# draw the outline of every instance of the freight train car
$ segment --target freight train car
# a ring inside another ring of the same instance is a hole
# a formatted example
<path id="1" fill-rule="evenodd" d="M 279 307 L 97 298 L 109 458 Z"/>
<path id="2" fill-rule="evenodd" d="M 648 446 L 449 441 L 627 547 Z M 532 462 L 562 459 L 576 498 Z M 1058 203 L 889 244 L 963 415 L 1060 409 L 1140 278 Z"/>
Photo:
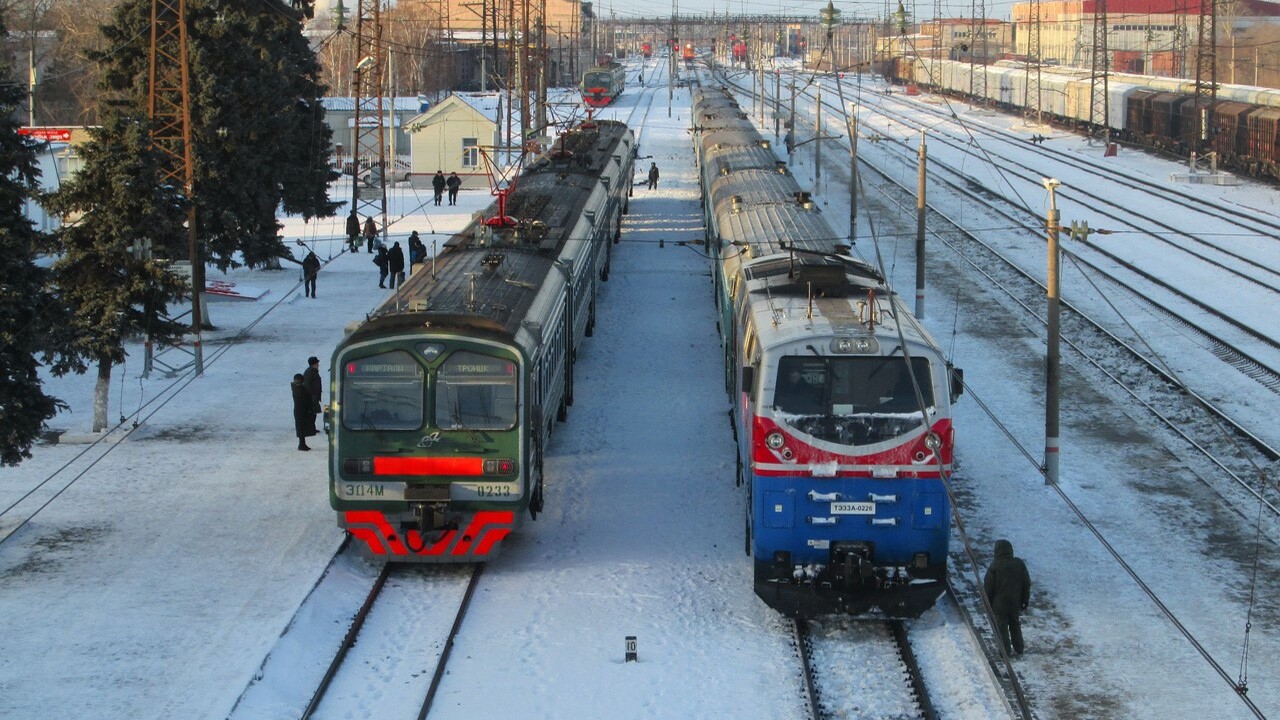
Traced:
<path id="1" fill-rule="evenodd" d="M 1209 150 L 1216 154 L 1219 166 L 1250 175 L 1280 179 L 1280 135 L 1277 120 L 1280 116 L 1280 90 L 1220 83 L 1214 102 L 1196 102 L 1194 82 L 1176 78 L 1114 73 L 1108 79 L 1106 127 L 1115 139 L 1182 155 Z M 1021 62 L 1001 61 L 986 66 L 933 58 L 899 57 L 881 66 L 888 78 L 986 102 L 1011 111 L 1022 111 L 1036 102 L 1027 95 L 1027 66 Z M 1093 124 L 1092 83 L 1088 70 L 1041 65 L 1039 110 L 1050 120 L 1071 127 L 1089 127 Z"/>
<path id="2" fill-rule="evenodd" d="M 950 408 L 961 387 L 958 375 L 929 334 L 887 284 L 879 269 L 853 256 L 822 213 L 723 89 L 707 89 L 694 91 L 697 144 L 721 337 L 738 449 L 738 477 L 747 488 L 744 547 L 754 562 L 754 590 L 769 606 L 791 615 L 842 613 L 916 617 L 932 606 L 945 587 L 951 509 L 944 483 L 951 473 L 954 442 Z"/>
<path id="3" fill-rule="evenodd" d="M 564 420 L 573 401 L 573 364 L 578 348 L 594 329 L 597 283 L 608 276 L 612 244 L 617 241 L 633 169 L 634 136 L 624 124 L 604 121 L 570 131 L 555 153 L 535 161 L 496 204 L 447 242 L 436 257 L 417 267 L 409 279 L 364 321 L 353 326 L 331 356 L 331 404 L 326 413 L 330 457 L 329 499 L 339 522 L 369 554 L 394 561 L 436 563 L 481 561 L 495 556 L 501 540 L 520 525 L 525 512 L 535 519 L 543 504 L 543 455 L 555 421 Z"/>

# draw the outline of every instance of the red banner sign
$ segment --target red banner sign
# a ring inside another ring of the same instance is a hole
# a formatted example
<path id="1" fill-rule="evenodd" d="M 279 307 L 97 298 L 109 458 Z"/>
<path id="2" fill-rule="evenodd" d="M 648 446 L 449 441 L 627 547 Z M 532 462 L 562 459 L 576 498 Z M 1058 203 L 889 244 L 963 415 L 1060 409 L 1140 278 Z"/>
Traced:
<path id="1" fill-rule="evenodd" d="M 40 127 L 19 127 L 18 132 L 23 135 L 27 135 L 45 141 L 70 141 L 72 132 L 70 128 Z"/>

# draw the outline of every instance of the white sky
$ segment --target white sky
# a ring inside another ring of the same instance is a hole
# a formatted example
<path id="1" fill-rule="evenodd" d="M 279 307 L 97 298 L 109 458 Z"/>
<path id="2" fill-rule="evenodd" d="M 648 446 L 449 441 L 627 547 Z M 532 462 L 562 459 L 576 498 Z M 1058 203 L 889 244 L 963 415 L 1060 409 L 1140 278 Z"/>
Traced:
<path id="1" fill-rule="evenodd" d="M 224 279 L 267 292 L 256 302 L 217 302 L 210 311 L 220 331 L 206 335 L 206 375 L 192 381 L 140 377 L 140 347 L 112 379 L 110 416 L 143 412 L 144 423 L 97 463 L 102 448 L 72 443 L 37 447 L 32 461 L 0 472 L 0 509 L 32 495 L 0 519 L 0 537 L 28 516 L 31 521 L 0 547 L 0 718 L 224 718 L 269 655 L 319 658 L 353 601 L 338 593 L 298 611 L 341 539 L 326 497 L 326 453 L 295 451 L 288 383 L 310 354 L 327 358 L 345 327 L 385 298 L 367 254 L 340 255 L 342 213 L 308 225 L 286 218 L 285 238 L 306 240 L 326 260 L 315 300 L 300 298 L 298 271 L 237 271 Z M 510 539 L 484 578 L 433 717 L 802 718 L 789 642 L 777 617 L 751 594 L 751 565 L 742 552 L 743 489 L 733 486 L 733 456 L 706 262 L 696 248 L 674 244 L 699 236 L 687 93 L 678 91 L 668 120 L 664 84 L 654 98 L 639 148 L 662 168 L 661 190 L 638 190 L 599 303 L 597 330 L 577 364 L 577 401 L 550 441 L 548 512 Z M 1233 693 L 1153 605 L 979 406 L 986 404 L 1035 458 L 1042 443 L 1043 329 L 998 297 L 972 270 L 938 247 L 931 269 L 928 326 L 961 367 L 972 390 L 955 406 L 962 519 L 983 564 L 996 537 L 1010 538 L 1036 583 L 1024 626 L 1030 652 L 1015 665 L 1039 718 L 1250 718 Z M 1064 361 L 1062 492 L 1101 528 L 1115 549 L 1234 677 L 1244 637 L 1251 514 L 1228 509 L 1146 416 L 1094 378 L 1068 351 Z M 423 687 L 430 678 L 427 592 L 374 625 L 396 653 L 371 664 L 324 717 L 385 717 L 383 705 Z M 947 678 L 975 672 L 959 619 L 939 609 L 908 625 L 930 679 L 949 698 L 950 717 L 981 720 L 1000 713 L 980 688 L 953 688 Z M 1280 715 L 1275 544 L 1261 546 L 1263 595 L 1253 610 L 1249 697 L 1271 715 Z M 1259 430 L 1275 434 L 1276 395 L 1247 387 L 1175 331 L 1154 340 L 1174 349 L 1201 391 L 1251 399 L 1239 409 Z M 460 227 L 489 197 L 467 186 L 457 208 L 426 208 L 428 193 L 394 192 L 392 238 Z M 299 661 L 297 685 L 259 686 L 236 717 L 292 717 L 311 668 Z M 49 388 L 72 407 L 50 424 L 74 436 L 88 432 L 93 377 L 51 379 Z M 901 290 L 911 287 L 911 241 L 899 238 L 880 247 Z M 1009 256 L 1043 274 L 1043 239 L 1004 239 Z M 1203 189 L 1275 214 L 1274 189 Z M 1116 162 L 1159 179 L 1177 168 L 1123 150 Z M 844 187 L 834 180 L 818 196 L 837 230 L 842 228 Z M 622 664 L 623 636 L 638 635 L 642 663 Z M 1068 297 L 1093 306 L 1083 283 L 1067 272 Z M 1081 141 L 1061 136 L 1050 142 L 1063 152 L 1095 153 Z M 1090 209 L 1061 200 L 1064 221 L 1090 218 Z M 1054 175 L 1068 172 L 1027 146 L 1026 156 Z M 963 587 L 968 570 L 953 539 L 953 575 Z M 953 215 L 983 228 L 991 221 L 954 206 Z M 626 115 L 640 88 L 632 87 L 611 114 Z M 340 566 L 354 588 L 370 569 Z M 884 135 L 915 133 L 867 117 Z M 1009 128 L 1020 120 L 983 119 Z"/>

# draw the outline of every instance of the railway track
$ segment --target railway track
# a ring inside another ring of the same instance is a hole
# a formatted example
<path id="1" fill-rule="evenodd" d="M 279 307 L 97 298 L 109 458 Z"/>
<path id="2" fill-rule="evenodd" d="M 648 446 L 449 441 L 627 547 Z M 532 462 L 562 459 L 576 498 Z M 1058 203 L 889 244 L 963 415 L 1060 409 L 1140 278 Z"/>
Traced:
<path id="1" fill-rule="evenodd" d="M 427 717 L 484 566 L 482 564 L 434 566 L 371 564 L 345 542 L 318 583 L 314 586 L 234 706 L 228 718 L 279 717 L 306 718 L 336 716 L 325 708 L 358 708 L 369 717 Z"/>
<path id="2" fill-rule="evenodd" d="M 937 718 L 902 621 L 856 621 L 839 618 L 824 618 L 812 621 L 793 620 L 794 639 L 801 662 L 810 715 L 816 720 L 845 717 L 900 718 L 904 720 L 933 720 Z"/>

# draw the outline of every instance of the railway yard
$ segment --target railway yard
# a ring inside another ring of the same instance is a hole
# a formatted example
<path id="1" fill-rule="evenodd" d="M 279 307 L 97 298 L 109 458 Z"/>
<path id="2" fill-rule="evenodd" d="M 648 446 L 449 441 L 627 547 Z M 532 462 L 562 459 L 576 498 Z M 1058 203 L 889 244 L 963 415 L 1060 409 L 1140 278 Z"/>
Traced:
<path id="1" fill-rule="evenodd" d="M 929 148 L 925 325 L 964 374 L 965 393 L 954 406 L 956 457 L 949 591 L 919 619 L 893 622 L 822 618 L 796 623 L 767 608 L 752 592 L 751 561 L 743 554 L 743 488 L 735 485 L 735 457 L 690 135 L 690 84 L 726 84 L 786 161 L 774 100 L 788 100 L 789 70 L 764 83 L 764 104 L 747 72 L 684 68 L 670 91 L 663 59 L 629 62 L 625 94 L 595 117 L 627 122 L 637 137 L 636 183 L 590 337 L 577 357 L 575 402 L 546 445 L 546 509 L 504 541 L 501 555 L 483 566 L 386 566 L 361 559 L 333 521 L 325 452 L 294 452 L 288 382 L 312 354 L 327 357 L 352 323 L 386 298 L 367 254 L 345 254 L 340 219 L 283 218 L 286 237 L 300 239 L 325 259 L 315 300 L 302 297 L 297 271 L 234 271 L 225 280 L 265 291 L 256 302 L 215 303 L 204 377 L 139 378 L 140 361 L 125 366 L 110 398 L 123 423 L 106 441 L 84 442 L 93 379 L 61 378 L 50 386 L 73 410 L 54 419 L 63 441 L 38 447 L 32 460 L 0 473 L 0 608 L 10 627 L 0 640 L 0 717 L 117 718 L 1021 718 L 1280 718 L 1280 498 L 1275 491 L 1280 405 L 1280 211 L 1274 186 L 1172 183 L 1183 167 L 1124 147 L 1116 158 L 1078 136 L 929 95 L 909 96 L 872 78 L 796 75 L 794 174 L 840 233 L 851 218 L 847 107 L 858 106 L 857 253 L 881 263 L 899 295 L 914 296 L 917 149 L 923 132 Z M 1043 475 L 1047 258 L 1044 225 L 1051 176 L 1063 226 L 1087 221 L 1093 233 L 1062 239 L 1062 477 L 1053 485 Z M 1035 583 L 1023 626 L 1028 652 L 1009 659 L 999 653 L 976 590 L 998 538 L 1009 538 Z M 417 229 L 431 251 L 491 200 L 483 188 L 467 187 L 454 213 L 430 209 L 429 194 L 392 190 L 393 240 Z M 662 168 L 656 191 L 641 184 L 650 161 Z"/>

